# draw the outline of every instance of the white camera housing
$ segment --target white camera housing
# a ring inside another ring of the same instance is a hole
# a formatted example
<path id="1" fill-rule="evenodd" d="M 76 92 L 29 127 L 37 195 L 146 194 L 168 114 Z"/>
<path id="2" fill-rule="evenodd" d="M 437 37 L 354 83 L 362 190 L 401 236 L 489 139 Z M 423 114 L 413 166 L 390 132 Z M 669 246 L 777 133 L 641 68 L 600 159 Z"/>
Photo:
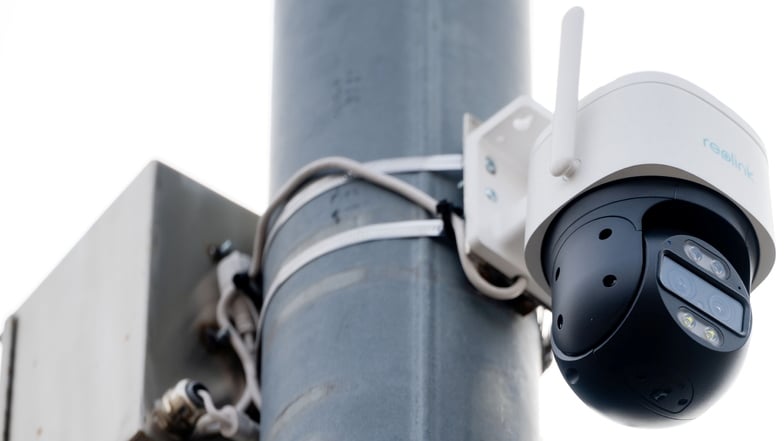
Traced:
<path id="1" fill-rule="evenodd" d="M 542 242 L 551 222 L 567 204 L 585 192 L 602 184 L 630 177 L 655 176 L 676 178 L 696 183 L 716 191 L 734 203 L 748 218 L 754 229 L 760 248 L 760 258 L 753 272 L 752 290 L 771 272 L 775 256 L 769 186 L 767 157 L 762 143 L 752 129 L 730 109 L 705 91 L 682 79 L 665 73 L 645 72 L 625 76 L 593 92 L 577 103 L 575 85 L 574 108 L 559 120 L 559 107 L 552 125 L 547 110 L 527 97 L 521 97 L 480 125 L 468 116 L 465 121 L 464 152 L 464 205 L 466 220 L 466 248 L 469 254 L 488 263 L 510 278 L 523 277 L 528 280 L 527 293 L 546 305 L 550 305 L 549 290 L 542 266 Z M 564 70 L 564 57 L 579 60 L 579 40 L 575 50 L 567 40 L 561 51 L 561 74 Z M 572 66 L 571 78 L 559 78 L 559 105 L 564 94 L 564 83 L 576 83 L 580 71 Z M 563 148 L 552 141 L 560 130 L 573 137 L 573 145 Z M 558 161 L 572 164 L 566 169 L 555 171 Z M 567 38 L 568 14 L 564 34 Z"/>
<path id="2" fill-rule="evenodd" d="M 760 249 L 760 259 L 753 278 L 752 290 L 770 273 L 775 257 L 769 187 L 767 158 L 763 145 L 752 129 L 731 110 L 703 90 L 677 77 L 660 73 L 639 73 L 621 78 L 596 91 L 581 101 L 577 122 L 578 138 L 576 152 L 581 165 L 569 179 L 552 176 L 548 169 L 552 144 L 552 127 L 545 129 L 531 153 L 528 171 L 528 189 L 525 244 L 525 256 L 529 273 L 536 289 L 546 286 L 541 265 L 541 244 L 548 225 L 563 206 L 580 194 L 601 184 L 629 177 L 652 176 L 674 177 L 702 185 L 720 193 L 740 208 L 754 227 Z"/>

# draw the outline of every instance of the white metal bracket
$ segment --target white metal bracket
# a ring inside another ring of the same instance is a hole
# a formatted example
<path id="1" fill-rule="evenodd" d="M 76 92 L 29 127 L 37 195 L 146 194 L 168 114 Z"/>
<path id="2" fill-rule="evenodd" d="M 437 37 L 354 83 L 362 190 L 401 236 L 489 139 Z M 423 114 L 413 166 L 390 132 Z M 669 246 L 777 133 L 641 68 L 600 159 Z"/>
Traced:
<path id="1" fill-rule="evenodd" d="M 529 154 L 540 134 L 551 122 L 551 113 L 528 96 L 520 96 L 483 123 L 467 113 L 464 117 L 464 208 L 466 223 L 466 249 L 470 256 L 483 260 L 510 278 L 527 275 L 523 252 L 528 180 Z"/>

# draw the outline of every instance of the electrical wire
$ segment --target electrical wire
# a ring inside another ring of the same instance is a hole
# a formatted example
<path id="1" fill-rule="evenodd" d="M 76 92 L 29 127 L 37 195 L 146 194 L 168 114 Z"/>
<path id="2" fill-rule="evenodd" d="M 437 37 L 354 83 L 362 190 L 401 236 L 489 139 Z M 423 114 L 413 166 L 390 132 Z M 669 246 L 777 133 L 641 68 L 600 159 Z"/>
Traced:
<path id="1" fill-rule="evenodd" d="M 455 214 L 452 214 L 451 219 L 459 259 L 463 270 L 468 280 L 478 291 L 487 296 L 501 300 L 509 300 L 517 297 L 523 293 L 527 286 L 527 279 L 520 277 L 515 280 L 512 285 L 505 287 L 495 285 L 486 280 L 480 273 L 474 262 L 471 261 L 465 250 L 465 224 L 464 220 Z"/>
<path id="2" fill-rule="evenodd" d="M 249 298 L 237 296 L 237 288 L 228 288 L 221 293 L 216 309 L 216 315 L 219 326 L 228 334 L 230 343 L 241 363 L 245 379 L 245 386 L 242 394 L 234 406 L 225 406 L 218 411 L 208 392 L 200 391 L 207 413 L 199 423 L 200 431 L 211 432 L 216 424 L 223 428 L 237 425 L 237 413 L 246 411 L 252 402 L 258 410 L 262 410 L 262 398 L 256 368 L 256 352 L 260 342 L 265 318 L 273 297 L 274 292 L 264 298 L 261 310 L 257 312 Z M 375 171 L 354 160 L 338 157 L 328 157 L 313 162 L 298 171 L 285 185 L 259 219 L 248 273 L 251 278 L 256 278 L 261 272 L 269 227 L 274 217 L 299 190 L 313 179 L 323 175 L 345 173 L 347 177 L 361 179 L 399 195 L 419 206 L 432 216 L 438 216 L 438 201 L 417 187 L 384 173 Z M 520 277 L 509 286 L 498 286 L 485 279 L 480 273 L 475 262 L 465 252 L 465 220 L 452 212 L 450 219 L 460 264 L 467 279 L 480 293 L 496 299 L 507 300 L 523 294 L 527 286 L 527 279 Z M 255 324 L 256 334 L 254 341 L 252 332 L 247 332 L 248 324 Z M 544 304 L 549 304 L 542 299 L 538 299 Z"/>
<path id="3" fill-rule="evenodd" d="M 217 432 L 226 438 L 237 441 L 257 441 L 259 438 L 259 426 L 236 408 L 230 405 L 224 406 L 220 409 L 217 408 L 208 391 L 200 389 L 199 394 L 203 401 L 206 414 L 201 417 L 197 423 L 197 426 L 203 434 L 214 434 L 217 425 Z"/>
<path id="4" fill-rule="evenodd" d="M 350 177 L 361 179 L 397 194 L 411 201 L 424 209 L 433 216 L 437 215 L 438 200 L 416 187 L 390 175 L 373 170 L 354 160 L 340 157 L 328 157 L 313 162 L 298 171 L 284 186 L 261 217 L 257 226 L 256 237 L 249 275 L 254 278 L 260 274 L 263 263 L 263 252 L 266 245 L 268 228 L 274 214 L 286 204 L 304 184 L 320 174 L 346 173 Z M 455 234 L 455 240 L 462 268 L 471 284 L 481 293 L 490 297 L 502 300 L 512 299 L 522 294 L 528 284 L 525 278 L 519 277 L 512 285 L 505 287 L 495 285 L 486 280 L 479 272 L 475 264 L 467 255 L 465 248 L 465 224 L 463 219 L 453 213 L 451 220 Z M 259 320 L 263 322 L 264 312 L 263 308 Z M 536 299 L 543 303 L 549 303 L 547 299 Z"/>
<path id="5" fill-rule="evenodd" d="M 279 193 L 274 197 L 267 210 L 263 213 L 258 222 L 249 274 L 253 278 L 260 274 L 263 263 L 263 253 L 266 244 L 267 234 L 273 215 L 287 203 L 301 188 L 305 184 L 320 174 L 346 173 L 350 177 L 359 178 L 396 193 L 410 200 L 435 216 L 437 212 L 437 201 L 425 192 L 401 180 L 386 174 L 372 170 L 353 160 L 341 157 L 327 157 L 315 161 L 305 166 L 286 182 Z"/>
<path id="6" fill-rule="evenodd" d="M 258 222 L 249 274 L 253 278 L 257 277 L 261 272 L 269 225 L 274 215 L 306 184 L 315 177 L 324 174 L 345 173 L 350 177 L 361 179 L 400 195 L 426 210 L 432 216 L 438 215 L 438 200 L 416 187 L 390 175 L 373 170 L 354 160 L 340 157 L 326 157 L 308 164 L 287 181 L 280 192 L 274 197 L 267 210 L 263 213 Z M 476 265 L 468 256 L 465 249 L 465 221 L 455 214 L 451 214 L 451 221 L 455 236 L 455 241 L 461 266 L 469 282 L 482 294 L 500 300 L 509 300 L 523 294 L 527 285 L 527 280 L 522 277 L 517 278 L 512 285 L 504 287 L 493 284 L 485 279 L 480 273 Z M 257 329 L 257 340 L 261 337 L 261 330 L 272 296 L 268 296 L 264 300 L 259 317 L 259 325 Z M 549 307 L 549 299 L 536 297 L 538 301 Z"/>
<path id="7" fill-rule="evenodd" d="M 198 393 L 204 402 L 204 407 L 208 415 L 210 415 L 214 421 L 218 422 L 224 419 L 222 415 L 218 411 L 210 394 L 205 390 L 200 390 Z"/>
<path id="8" fill-rule="evenodd" d="M 327 157 L 315 161 L 305 166 L 286 182 L 259 219 L 253 247 L 253 252 L 248 273 L 251 278 L 260 276 L 264 261 L 264 252 L 267 245 L 269 227 L 275 216 L 298 191 L 312 180 L 323 175 L 343 173 L 352 178 L 358 178 L 402 196 L 422 208 L 433 217 L 438 216 L 438 200 L 413 185 L 387 174 L 375 171 L 354 160 L 340 157 Z M 528 281 L 523 277 L 519 277 L 509 286 L 498 286 L 485 279 L 480 273 L 476 263 L 467 254 L 465 244 L 465 221 L 456 214 L 452 213 L 450 219 L 460 264 L 467 279 L 482 295 L 501 300 L 509 300 L 524 294 Z M 276 291 L 263 298 L 262 308 L 257 317 L 256 340 L 256 348 L 260 347 L 262 332 L 267 312 Z M 535 296 L 537 301 L 549 308 L 551 300 Z M 261 411 L 261 393 L 251 397 Z M 246 351 L 239 351 L 232 336 L 232 344 L 238 353 Z M 225 310 L 225 301 L 223 306 L 219 305 L 219 310 Z M 240 404 L 246 403 L 241 400 Z"/>
<path id="9" fill-rule="evenodd" d="M 234 406 L 243 411 L 247 409 L 251 402 L 255 405 L 257 409 L 261 409 L 261 395 L 257 378 L 255 356 L 255 343 L 249 348 L 245 340 L 241 336 L 230 319 L 228 311 L 229 304 L 239 299 L 235 297 L 238 291 L 235 288 L 220 297 L 216 310 L 216 316 L 220 327 L 228 333 L 231 345 L 238 357 L 241 363 L 245 377 L 245 387 L 241 396 Z M 251 308 L 254 312 L 253 317 L 259 317 L 255 313 L 255 308 Z"/>

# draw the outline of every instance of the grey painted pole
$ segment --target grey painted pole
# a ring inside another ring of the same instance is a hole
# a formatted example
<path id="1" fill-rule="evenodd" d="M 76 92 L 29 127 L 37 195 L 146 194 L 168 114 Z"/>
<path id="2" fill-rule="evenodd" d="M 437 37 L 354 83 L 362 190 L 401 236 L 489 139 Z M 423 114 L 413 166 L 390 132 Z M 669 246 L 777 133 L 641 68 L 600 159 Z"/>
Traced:
<path id="1" fill-rule="evenodd" d="M 263 334 L 262 379 L 263 403 L 262 434 L 263 441 L 296 440 L 533 440 L 537 438 L 537 394 L 541 363 L 541 344 L 534 316 L 515 313 L 509 305 L 482 298 L 467 285 L 453 250 L 447 242 L 424 238 L 366 243 L 324 256 L 301 270 L 282 287 L 271 306 Z M 461 152 L 462 113 L 487 117 L 528 88 L 527 7 L 525 0 L 285 0 L 277 2 L 272 158 L 272 188 L 277 189 L 296 169 L 320 157 L 339 154 L 363 161 L 384 158 Z M 340 231 L 377 222 L 423 218 L 424 212 L 392 194 L 359 181 L 328 192 L 299 211 L 273 241 L 264 271 L 272 275 L 290 253 Z M 460 202 L 457 177 L 423 172 L 404 177 L 437 197 Z"/>

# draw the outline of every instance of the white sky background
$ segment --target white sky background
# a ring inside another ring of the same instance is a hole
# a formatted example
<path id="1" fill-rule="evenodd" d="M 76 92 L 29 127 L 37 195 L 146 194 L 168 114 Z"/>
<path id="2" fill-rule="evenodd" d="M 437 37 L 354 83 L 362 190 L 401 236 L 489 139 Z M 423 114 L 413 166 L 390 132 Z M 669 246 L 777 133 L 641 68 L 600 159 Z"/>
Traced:
<path id="1" fill-rule="evenodd" d="M 13 312 L 150 160 L 158 158 L 253 210 L 263 211 L 267 197 L 271 72 L 272 9 L 269 1 L 138 0 L 131 2 L 99 0 L 5 0 L 0 3 L 0 238 L 0 318 Z M 580 3 L 586 10 L 581 96 L 624 74 L 642 70 L 659 70 L 682 76 L 709 91 L 743 117 L 767 144 L 777 231 L 783 231 L 784 213 L 780 212 L 782 158 L 778 136 L 782 126 L 784 29 L 779 1 L 611 0 L 574 2 L 531 0 L 531 42 L 534 97 L 548 108 L 553 108 L 560 18 L 568 8 Z M 754 326 L 747 362 L 730 392 L 700 420 L 677 428 L 651 431 L 632 429 L 612 423 L 581 404 L 553 367 L 543 376 L 540 393 L 541 433 L 544 440 L 595 439 L 745 439 L 753 433 L 762 439 L 783 439 L 781 361 L 784 298 L 780 294 L 784 267 L 780 262 L 766 282 L 752 294 Z"/>

